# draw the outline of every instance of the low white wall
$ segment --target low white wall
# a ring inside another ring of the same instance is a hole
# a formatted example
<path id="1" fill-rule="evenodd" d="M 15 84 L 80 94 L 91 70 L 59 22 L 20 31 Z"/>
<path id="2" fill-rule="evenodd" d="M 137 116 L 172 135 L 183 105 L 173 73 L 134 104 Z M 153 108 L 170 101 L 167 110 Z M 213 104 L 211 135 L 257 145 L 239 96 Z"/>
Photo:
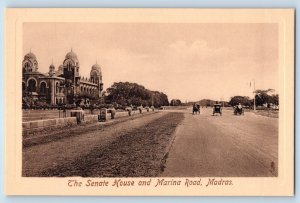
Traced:
<path id="1" fill-rule="evenodd" d="M 51 119 L 41 120 L 25 122 L 22 123 L 23 130 L 36 129 L 49 127 L 54 126 L 62 126 L 72 124 L 76 124 L 77 122 L 75 117 L 68 117 L 66 118 L 61 118 Z"/>
<path id="2" fill-rule="evenodd" d="M 64 118 L 58 118 L 52 119 L 40 120 L 24 122 L 22 123 L 23 131 L 35 129 L 41 129 L 53 126 L 65 126 L 75 124 L 73 125 L 77 124 L 77 122 L 76 117 L 68 117 Z M 98 120 L 98 115 L 86 115 L 85 114 L 83 123 L 90 123 L 97 122 Z M 118 118 L 128 116 L 128 112 L 126 111 L 124 112 L 116 112 L 115 118 Z M 107 120 L 109 120 L 111 119 L 111 115 L 109 112 L 107 115 Z M 135 114 L 139 114 L 139 112 L 138 110 L 133 113 Z M 143 113 L 147 113 L 146 109 L 143 109 Z"/>

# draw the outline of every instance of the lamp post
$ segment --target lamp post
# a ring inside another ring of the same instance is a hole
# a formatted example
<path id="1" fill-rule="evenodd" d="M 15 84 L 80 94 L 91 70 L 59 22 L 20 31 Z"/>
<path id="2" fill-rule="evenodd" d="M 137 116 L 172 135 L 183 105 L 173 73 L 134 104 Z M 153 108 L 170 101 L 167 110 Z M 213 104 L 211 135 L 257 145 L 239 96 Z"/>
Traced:
<path id="1" fill-rule="evenodd" d="M 222 103 L 222 107 L 224 108 L 224 100 L 223 95 L 220 99 Z"/>
<path id="2" fill-rule="evenodd" d="M 254 100 L 254 112 L 256 112 L 256 101 L 255 96 L 256 98 L 256 94 L 255 90 L 256 92 L 255 87 L 255 79 L 252 79 L 250 82 L 250 87 L 251 85 L 252 80 L 253 82 L 253 86 Z"/>
<path id="3" fill-rule="evenodd" d="M 153 101 L 153 92 L 151 95 L 151 105 L 152 107 L 154 102 Z"/>

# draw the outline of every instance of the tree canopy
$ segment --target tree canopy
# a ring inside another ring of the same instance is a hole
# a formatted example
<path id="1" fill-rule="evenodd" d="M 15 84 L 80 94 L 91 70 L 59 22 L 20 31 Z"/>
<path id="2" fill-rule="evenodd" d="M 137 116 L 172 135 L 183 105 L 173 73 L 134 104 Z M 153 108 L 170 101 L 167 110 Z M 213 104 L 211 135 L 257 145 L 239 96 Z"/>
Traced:
<path id="1" fill-rule="evenodd" d="M 148 90 L 143 86 L 135 83 L 123 82 L 117 82 L 107 89 L 106 93 L 107 95 L 106 101 L 110 103 L 116 103 L 120 105 L 125 106 L 133 105 L 137 106 L 141 105 L 146 106 L 151 106 L 152 104 L 156 107 L 167 105 L 169 105 L 168 99 L 167 95 L 161 92 Z"/>
<path id="2" fill-rule="evenodd" d="M 244 106 L 251 106 L 251 99 L 250 101 L 249 97 L 245 96 L 235 96 L 231 98 L 229 102 L 229 103 L 231 106 L 235 106 L 239 104 L 240 103 Z"/>
<path id="3" fill-rule="evenodd" d="M 257 90 L 255 91 L 256 97 L 255 95 L 256 104 L 257 106 L 261 106 L 265 104 L 269 104 L 271 103 L 277 105 L 279 105 L 279 95 L 277 94 L 269 94 L 274 92 L 274 90 L 273 89 L 269 89 L 267 90 Z"/>
<path id="4" fill-rule="evenodd" d="M 180 106 L 182 104 L 181 100 L 177 99 L 173 99 L 170 101 L 170 105 L 173 106 Z"/>
<path id="5" fill-rule="evenodd" d="M 260 106 L 272 104 L 277 105 L 279 105 L 279 95 L 277 94 L 270 94 L 274 92 L 274 90 L 272 89 L 269 89 L 265 90 L 257 90 L 253 93 L 255 93 L 255 98 L 256 106 Z M 234 106 L 240 103 L 245 106 L 253 106 L 253 100 L 246 96 L 233 96 L 229 102 L 230 105 Z"/>

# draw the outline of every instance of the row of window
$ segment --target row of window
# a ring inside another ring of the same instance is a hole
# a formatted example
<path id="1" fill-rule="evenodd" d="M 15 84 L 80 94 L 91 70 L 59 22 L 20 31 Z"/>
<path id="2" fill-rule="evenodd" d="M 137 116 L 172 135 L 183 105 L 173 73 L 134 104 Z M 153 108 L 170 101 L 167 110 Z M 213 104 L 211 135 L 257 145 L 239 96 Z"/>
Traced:
<path id="1" fill-rule="evenodd" d="M 97 89 L 89 88 L 81 86 L 80 89 L 82 93 L 96 94 L 97 93 Z"/>
<path id="2" fill-rule="evenodd" d="M 37 87 L 36 80 L 32 79 L 31 78 L 28 82 L 28 86 L 27 90 L 30 92 L 37 92 Z M 97 89 L 85 87 L 81 86 L 81 89 L 80 89 L 82 93 L 96 94 L 97 93 Z M 45 94 L 47 89 L 47 85 L 46 82 L 41 82 L 40 85 L 40 92 L 41 94 Z M 61 93 L 63 90 L 64 89 L 60 87 L 58 81 L 56 84 L 56 93 Z M 26 89 L 25 83 L 23 81 L 22 86 L 22 90 L 25 91 Z"/>
<path id="3" fill-rule="evenodd" d="M 65 103 L 65 99 L 63 98 L 58 98 L 60 99 L 56 98 L 56 104 L 64 104 Z"/>

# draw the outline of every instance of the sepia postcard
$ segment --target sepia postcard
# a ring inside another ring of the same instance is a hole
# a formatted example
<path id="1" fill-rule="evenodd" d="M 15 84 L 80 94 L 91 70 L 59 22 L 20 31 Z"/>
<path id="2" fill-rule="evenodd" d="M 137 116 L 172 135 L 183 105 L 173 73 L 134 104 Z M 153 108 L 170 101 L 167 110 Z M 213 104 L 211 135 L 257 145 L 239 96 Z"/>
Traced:
<path id="1" fill-rule="evenodd" d="M 294 9 L 104 9 L 97 8 L 77 9 L 55 8 L 28 8 L 24 9 L 10 8 L 6 10 L 6 62 L 5 66 L 6 92 L 6 165 L 6 195 L 83 195 L 106 196 L 294 196 Z"/>

